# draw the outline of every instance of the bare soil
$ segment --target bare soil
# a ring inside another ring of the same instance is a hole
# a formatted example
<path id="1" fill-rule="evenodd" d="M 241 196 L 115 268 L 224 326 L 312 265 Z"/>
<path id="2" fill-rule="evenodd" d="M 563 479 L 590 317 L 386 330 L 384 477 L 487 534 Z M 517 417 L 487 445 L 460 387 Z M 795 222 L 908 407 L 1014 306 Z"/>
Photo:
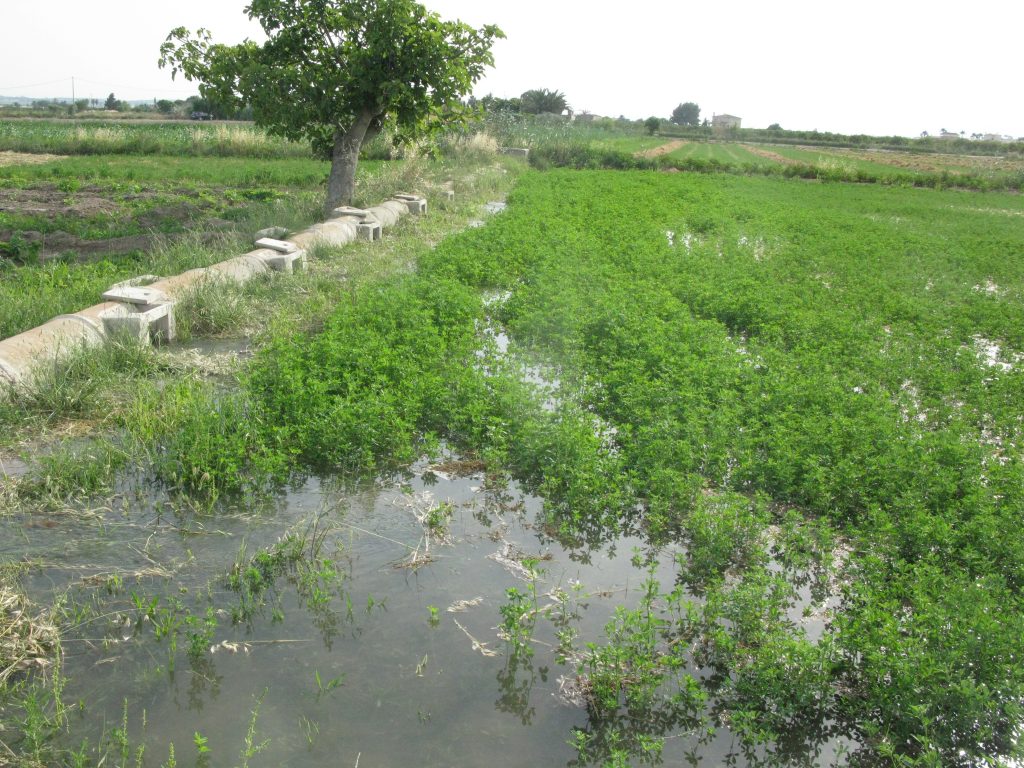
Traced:
<path id="1" fill-rule="evenodd" d="M 689 143 L 687 140 L 673 140 L 663 145 L 647 150 L 640 151 L 635 153 L 636 157 L 654 158 L 668 154 L 676 150 Z"/>
<path id="2" fill-rule="evenodd" d="M 785 165 L 796 165 L 801 164 L 800 161 L 785 157 L 772 151 L 763 149 L 755 145 L 746 144 L 742 147 L 754 155 Z"/>
<path id="3" fill-rule="evenodd" d="M 54 187 L 24 188 L 0 189 L 0 212 L 4 212 L 25 215 L 39 215 L 46 216 L 69 215 L 79 217 L 90 217 L 100 215 L 111 215 L 119 211 L 119 205 L 107 198 L 91 195 L 87 192 L 81 195 L 73 195 L 62 191 Z"/>
<path id="4" fill-rule="evenodd" d="M 0 213 L 41 217 L 58 226 L 56 219 L 87 219 L 129 217 L 139 228 L 157 230 L 171 221 L 180 224 L 200 218 L 209 204 L 185 199 L 156 206 L 147 210 L 127 212 L 121 203 L 155 199 L 159 193 L 145 190 L 122 198 L 120 202 L 104 196 L 110 190 L 94 186 L 84 187 L 74 192 L 66 192 L 51 184 L 23 188 L 0 189 Z M 39 243 L 39 258 L 44 261 L 73 252 L 81 262 L 101 257 L 149 250 L 169 235 L 150 232 L 98 239 L 86 239 L 62 230 L 40 227 L 48 231 L 18 230 L 18 234 L 28 243 Z M 218 238 L 218 232 L 232 225 L 221 219 L 203 217 L 204 241 Z M 0 241 L 10 240 L 15 230 L 0 229 Z"/>

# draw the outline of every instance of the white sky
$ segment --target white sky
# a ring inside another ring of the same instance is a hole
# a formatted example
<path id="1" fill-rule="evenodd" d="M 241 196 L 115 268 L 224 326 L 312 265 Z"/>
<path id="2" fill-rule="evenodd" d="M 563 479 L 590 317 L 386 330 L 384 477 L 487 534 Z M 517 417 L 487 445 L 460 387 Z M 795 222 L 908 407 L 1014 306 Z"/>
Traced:
<path id="1" fill-rule="evenodd" d="M 458 18 L 475 25 L 497 23 L 509 37 L 495 46 L 496 66 L 475 89 L 477 95 L 515 96 L 532 87 L 563 91 L 574 108 L 608 116 L 667 117 L 678 102 L 697 101 L 704 117 L 716 112 L 742 116 L 744 127 L 764 127 L 776 121 L 786 128 L 852 133 L 917 135 L 924 129 L 1024 135 L 1021 50 L 1024 1 L 996 0 L 976 6 L 914 0 L 862 0 L 858 2 L 734 0 L 727 2 L 568 0 L 425 0 L 425 4 L 445 18 Z M 112 91 L 121 99 L 182 98 L 197 90 L 156 67 L 159 46 L 173 26 L 208 27 L 218 42 L 233 43 L 262 33 L 243 13 L 247 0 L 0 0 L 0 95 L 35 97 L 71 96 L 71 76 L 75 76 L 77 97 L 105 98 Z"/>

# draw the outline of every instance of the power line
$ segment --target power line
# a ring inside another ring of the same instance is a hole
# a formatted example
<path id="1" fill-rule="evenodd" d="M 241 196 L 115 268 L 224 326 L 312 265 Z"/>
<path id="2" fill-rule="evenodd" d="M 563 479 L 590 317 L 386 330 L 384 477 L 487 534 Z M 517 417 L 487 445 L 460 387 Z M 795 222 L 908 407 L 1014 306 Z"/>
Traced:
<path id="1" fill-rule="evenodd" d="M 72 79 L 71 77 L 66 77 L 58 80 L 19 86 L 4 86 L 0 87 L 0 91 L 6 91 L 30 88 L 33 88 L 62 83 L 66 83 Z"/>
<path id="2" fill-rule="evenodd" d="M 134 91 L 142 91 L 168 93 L 176 93 L 195 92 L 198 88 L 181 89 L 154 88 L 147 86 L 116 84 L 77 77 L 78 82 L 90 84 L 96 86 L 100 86 L 104 89 L 111 88 Z"/>

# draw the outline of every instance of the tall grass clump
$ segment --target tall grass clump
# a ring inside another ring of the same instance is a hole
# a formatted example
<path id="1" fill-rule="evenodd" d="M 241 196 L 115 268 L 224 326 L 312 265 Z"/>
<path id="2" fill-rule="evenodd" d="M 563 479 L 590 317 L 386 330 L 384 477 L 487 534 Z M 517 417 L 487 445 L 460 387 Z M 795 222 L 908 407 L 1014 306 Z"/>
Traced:
<path id="1" fill-rule="evenodd" d="M 81 122 L 2 120 L 0 124 L 0 150 L 34 153 L 44 152 L 60 155 L 82 155 L 105 154 L 244 157 L 267 159 L 274 158 L 310 158 L 309 145 L 272 137 L 263 130 L 250 125 L 195 125 L 187 122 L 150 124 L 112 124 L 108 121 L 85 121 Z"/>

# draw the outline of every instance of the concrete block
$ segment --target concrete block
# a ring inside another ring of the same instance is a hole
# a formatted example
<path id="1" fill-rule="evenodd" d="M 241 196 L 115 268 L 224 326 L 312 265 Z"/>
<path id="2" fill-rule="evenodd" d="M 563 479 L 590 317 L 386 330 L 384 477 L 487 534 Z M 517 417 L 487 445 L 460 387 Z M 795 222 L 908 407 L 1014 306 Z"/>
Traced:
<path id="1" fill-rule="evenodd" d="M 415 215 L 421 215 L 426 213 L 427 209 L 427 202 L 424 198 L 414 195 L 396 194 L 394 197 L 397 201 L 406 205 L 408 212 Z"/>
<path id="2" fill-rule="evenodd" d="M 307 262 L 306 261 L 305 251 L 296 250 L 289 253 L 274 253 L 262 257 L 264 261 L 270 269 L 288 274 L 292 274 L 298 266 L 298 271 L 305 271 Z"/>
<path id="3" fill-rule="evenodd" d="M 143 343 L 154 341 L 173 341 L 176 335 L 174 308 L 174 302 L 167 302 L 143 309 L 137 309 L 131 305 L 118 305 L 103 312 L 101 318 L 104 324 L 106 335 L 127 334 Z"/>
<path id="4" fill-rule="evenodd" d="M 298 250 L 297 246 L 290 242 L 278 240 L 271 238 L 259 238 L 254 244 L 259 248 L 272 250 L 282 254 L 287 254 L 292 253 Z"/>
<path id="5" fill-rule="evenodd" d="M 450 202 L 455 201 L 455 192 L 452 190 L 445 190 L 445 199 Z"/>
<path id="6" fill-rule="evenodd" d="M 359 239 L 373 241 L 382 239 L 382 227 L 380 223 L 375 221 L 364 221 L 358 225 L 358 230 L 357 235 Z"/>
<path id="7" fill-rule="evenodd" d="M 500 155 L 501 154 L 509 156 L 520 157 L 525 159 L 529 157 L 529 148 L 499 148 Z"/>

